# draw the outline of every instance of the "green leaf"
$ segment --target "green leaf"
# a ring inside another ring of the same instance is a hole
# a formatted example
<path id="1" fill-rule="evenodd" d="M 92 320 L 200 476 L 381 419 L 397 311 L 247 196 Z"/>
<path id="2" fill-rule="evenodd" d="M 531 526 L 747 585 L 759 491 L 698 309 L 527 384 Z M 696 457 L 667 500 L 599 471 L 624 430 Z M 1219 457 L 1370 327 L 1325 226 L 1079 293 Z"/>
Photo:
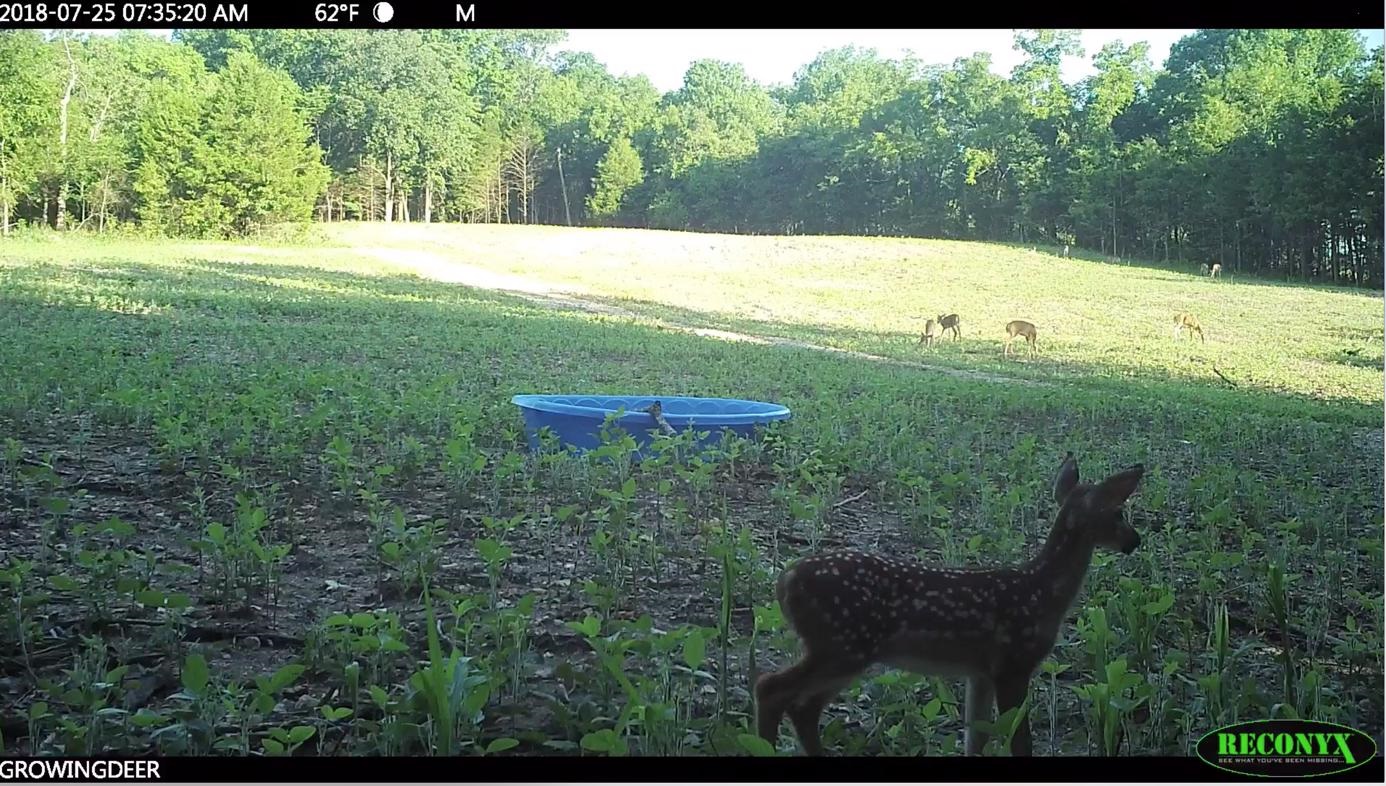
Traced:
<path id="1" fill-rule="evenodd" d="M 165 603 L 166 597 L 165 593 L 155 590 L 144 590 L 136 593 L 135 598 L 138 603 L 148 607 L 163 607 Z"/>
<path id="2" fill-rule="evenodd" d="M 383 710 L 387 708 L 389 703 L 389 698 L 387 693 L 384 689 L 377 685 L 370 685 L 368 691 L 373 701 L 379 708 Z"/>
<path id="3" fill-rule="evenodd" d="M 320 706 L 320 714 L 328 721 L 333 722 L 350 717 L 353 713 L 353 709 L 346 707 L 342 707 L 338 708 L 325 705 Z"/>
<path id="4" fill-rule="evenodd" d="M 582 622 L 568 622 L 568 627 L 576 631 L 589 638 L 594 638 L 599 635 L 601 625 L 600 620 L 596 617 L 588 615 Z"/>
<path id="5" fill-rule="evenodd" d="M 150 726 L 164 721 L 165 717 L 146 708 L 141 708 L 129 718 L 130 722 L 135 725 L 142 728 Z"/>
<path id="6" fill-rule="evenodd" d="M 63 574 L 49 576 L 48 582 L 51 587 L 59 591 L 66 592 L 73 592 L 78 590 L 80 586 L 75 580 L 70 577 Z"/>
<path id="7" fill-rule="evenodd" d="M 124 521 L 118 517 L 113 517 L 103 522 L 101 526 L 101 530 L 110 533 L 119 537 L 128 537 L 136 533 L 136 528 L 131 524 Z"/>
<path id="8" fill-rule="evenodd" d="M 279 669 L 271 678 L 269 682 L 270 692 L 277 693 L 281 691 L 293 683 L 305 671 L 305 666 L 295 663 L 291 663 Z"/>
<path id="9" fill-rule="evenodd" d="M 1174 593 L 1166 592 L 1157 600 L 1147 603 L 1142 606 L 1142 611 L 1147 614 L 1152 615 L 1164 614 L 1173 604 L 1174 600 Z"/>
<path id="10" fill-rule="evenodd" d="M 203 656 L 199 653 L 192 653 L 186 658 L 182 671 L 181 679 L 183 687 L 194 696 L 203 696 L 210 677 L 208 664 Z"/>
<path id="11" fill-rule="evenodd" d="M 740 747 L 748 753 L 754 756 L 776 756 L 777 753 L 773 745 L 757 735 L 748 733 L 742 733 L 737 735 L 736 739 Z"/>
<path id="12" fill-rule="evenodd" d="M 704 663 L 706 655 L 706 642 L 701 632 L 695 631 L 685 638 L 683 650 L 683 657 L 686 664 L 692 669 L 697 669 Z"/>
<path id="13" fill-rule="evenodd" d="M 585 750 L 597 752 L 610 752 L 615 743 L 616 736 L 614 731 L 609 729 L 604 729 L 584 735 L 580 741 L 580 746 Z"/>
<path id="14" fill-rule="evenodd" d="M 485 749 L 485 754 L 490 754 L 497 753 L 512 749 L 519 745 L 519 741 L 513 738 L 505 737 L 493 740 Z"/>

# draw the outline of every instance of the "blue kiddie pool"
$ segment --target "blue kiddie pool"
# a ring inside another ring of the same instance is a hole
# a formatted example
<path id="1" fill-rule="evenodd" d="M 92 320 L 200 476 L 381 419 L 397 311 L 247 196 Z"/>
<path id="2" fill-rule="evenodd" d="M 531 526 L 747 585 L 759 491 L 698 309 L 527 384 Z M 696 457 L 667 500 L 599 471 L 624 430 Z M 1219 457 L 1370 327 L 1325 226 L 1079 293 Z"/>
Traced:
<path id="1" fill-rule="evenodd" d="M 613 423 L 631 436 L 642 451 L 652 442 L 652 431 L 658 432 L 659 426 L 646 410 L 656 401 L 660 402 L 664 419 L 677 433 L 690 429 L 710 432 L 702 445 L 714 445 L 721 441 L 723 431 L 746 437 L 754 436 L 756 428 L 790 418 L 790 409 L 777 404 L 739 399 L 660 396 L 518 395 L 511 399 L 521 410 L 531 450 L 540 448 L 539 431 L 546 427 L 556 435 L 562 447 L 572 446 L 582 453 L 601 446 L 601 429 L 608 416 L 622 409 L 626 412 Z"/>

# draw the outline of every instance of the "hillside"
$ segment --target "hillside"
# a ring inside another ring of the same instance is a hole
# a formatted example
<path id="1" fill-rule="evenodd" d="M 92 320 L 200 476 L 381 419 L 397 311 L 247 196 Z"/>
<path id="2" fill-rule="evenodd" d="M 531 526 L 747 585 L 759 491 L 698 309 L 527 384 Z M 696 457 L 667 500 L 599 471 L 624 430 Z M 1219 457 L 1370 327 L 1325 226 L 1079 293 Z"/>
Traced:
<path id="1" fill-rule="evenodd" d="M 717 235 L 633 230 L 498 226 L 380 226 L 353 224 L 326 227 L 327 238 L 369 260 L 383 260 L 427 278 L 516 291 L 568 293 L 666 323 L 795 339 L 953 368 L 973 368 L 1011 376 L 1057 378 L 1081 384 L 1091 378 L 1186 379 L 1191 387 L 1224 385 L 1211 371 L 1212 364 L 1245 387 L 1312 400 L 1380 404 L 1382 400 L 1382 304 L 1379 294 L 1344 288 L 1290 286 L 1230 275 L 1223 281 L 1203 280 L 1195 270 L 1122 265 L 1094 259 L 1060 259 L 1057 250 L 950 241 Z M 1004 323 L 1017 317 L 1037 324 L 1046 361 L 1038 368 L 1001 359 Z M 963 340 L 960 346 L 922 355 L 913 344 L 927 318 L 952 311 L 962 316 Z M 1188 309 L 1204 323 L 1209 343 L 1199 346 L 1171 341 L 1174 313 Z"/>

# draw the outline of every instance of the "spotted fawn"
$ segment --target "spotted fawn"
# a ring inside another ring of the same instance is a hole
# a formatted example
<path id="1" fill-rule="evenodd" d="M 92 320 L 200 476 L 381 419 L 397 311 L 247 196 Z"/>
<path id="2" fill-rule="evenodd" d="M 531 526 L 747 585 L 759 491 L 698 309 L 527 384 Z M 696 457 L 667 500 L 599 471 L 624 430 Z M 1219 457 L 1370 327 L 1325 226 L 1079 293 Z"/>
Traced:
<path id="1" fill-rule="evenodd" d="M 1003 712 L 1023 705 L 1033 673 L 1051 650 L 1088 571 L 1095 547 L 1128 554 L 1140 546 L 1140 535 L 1124 520 L 1123 507 L 1142 479 L 1144 468 L 1138 464 L 1094 485 L 1080 484 L 1076 459 L 1068 453 L 1058 472 L 1052 492 L 1061 509 L 1040 552 L 1021 566 L 987 569 L 951 569 L 925 566 L 909 560 L 848 550 L 811 555 L 784 571 L 776 583 L 776 595 L 784 615 L 801 641 L 802 659 L 786 669 L 763 676 L 755 686 L 758 734 L 774 745 L 783 715 L 788 714 L 798 739 L 809 756 L 823 754 L 818 725 L 822 711 L 833 698 L 874 663 L 926 675 L 966 678 L 964 749 L 969 756 L 981 753 L 988 737 L 973 724 L 990 717 L 993 703 Z M 1031 755 L 1029 719 L 1022 720 L 1011 741 L 1011 755 Z"/>

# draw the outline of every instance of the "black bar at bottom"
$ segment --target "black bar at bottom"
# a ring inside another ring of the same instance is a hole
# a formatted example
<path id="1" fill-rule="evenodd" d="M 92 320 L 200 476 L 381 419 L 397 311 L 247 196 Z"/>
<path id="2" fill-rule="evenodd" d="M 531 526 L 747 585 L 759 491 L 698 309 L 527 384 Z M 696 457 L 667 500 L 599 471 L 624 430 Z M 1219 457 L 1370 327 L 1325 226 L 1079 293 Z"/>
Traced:
<path id="1" fill-rule="evenodd" d="M 1021 760 L 1008 757 L 943 758 L 767 757 L 640 757 L 618 758 L 546 756 L 442 757 L 325 757 L 301 756 L 284 758 L 248 757 L 158 757 L 158 781 L 173 782 L 441 782 L 636 782 L 661 783 L 671 781 L 704 782 L 1000 782 L 1245 782 L 1249 777 L 1225 772 L 1192 757 L 1034 757 Z M 1386 776 L 1381 755 L 1347 772 L 1314 779 L 1327 781 L 1381 783 Z M 76 782 L 75 777 L 29 782 Z M 6 766 L 34 760 L 9 760 Z M 115 782 L 152 782 L 111 778 Z M 45 759 L 49 766 L 64 760 Z"/>

